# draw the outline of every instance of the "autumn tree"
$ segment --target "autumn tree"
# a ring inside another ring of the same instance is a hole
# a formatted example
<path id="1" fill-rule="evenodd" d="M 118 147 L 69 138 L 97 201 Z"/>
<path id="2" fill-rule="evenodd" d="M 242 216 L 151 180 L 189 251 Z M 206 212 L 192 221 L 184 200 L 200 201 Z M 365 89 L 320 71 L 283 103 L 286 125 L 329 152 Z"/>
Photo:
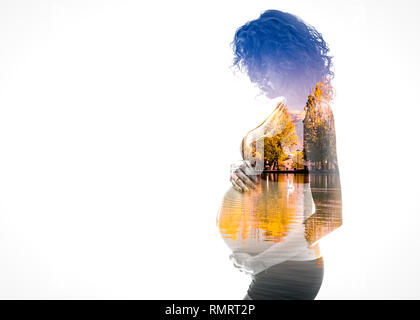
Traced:
<path id="1" fill-rule="evenodd" d="M 329 105 L 329 96 L 328 89 L 322 83 L 318 83 L 315 88 L 313 93 L 309 95 L 307 103 L 305 107 L 304 132 L 304 158 L 314 164 L 320 169 L 328 169 L 328 164 L 330 164 L 333 168 L 336 167 L 336 156 L 335 152 L 336 148 L 334 120 L 332 111 Z"/>
<path id="2" fill-rule="evenodd" d="M 284 106 L 282 106 L 282 112 L 270 123 L 267 126 L 264 142 L 264 160 L 267 161 L 271 169 L 278 168 L 280 163 L 286 159 L 298 142 L 298 137 L 296 133 L 294 121 L 292 121 L 289 114 Z"/>
<path id="3" fill-rule="evenodd" d="M 296 151 L 293 155 L 293 168 L 297 170 L 302 169 L 304 169 L 304 159 L 303 152 L 301 151 Z"/>

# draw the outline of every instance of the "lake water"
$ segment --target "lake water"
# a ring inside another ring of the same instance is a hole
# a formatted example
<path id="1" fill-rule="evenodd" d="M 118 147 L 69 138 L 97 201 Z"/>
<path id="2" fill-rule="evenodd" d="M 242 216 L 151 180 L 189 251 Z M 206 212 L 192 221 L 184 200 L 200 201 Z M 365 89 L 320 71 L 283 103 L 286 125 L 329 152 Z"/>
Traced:
<path id="1" fill-rule="evenodd" d="M 260 292 L 262 287 L 272 292 L 276 291 L 272 284 L 283 286 L 281 290 L 292 290 L 293 286 L 299 287 L 303 293 L 317 294 L 323 276 L 311 266 L 308 270 L 299 266 L 319 258 L 321 254 L 318 241 L 324 236 L 341 225 L 341 196 L 339 176 L 333 173 L 326 174 L 290 173 L 272 173 L 263 175 L 261 181 L 256 188 L 248 192 L 242 193 L 230 188 L 224 196 L 217 218 L 217 223 L 222 237 L 229 248 L 236 254 L 247 254 L 262 262 L 271 273 L 267 280 L 260 275 L 260 280 L 252 282 L 254 288 L 258 287 Z M 293 270 L 305 269 L 305 274 L 313 276 L 313 280 L 302 283 L 300 274 L 296 274 Z M 285 289 L 283 285 L 285 281 L 295 283 Z M 321 260 L 317 265 L 322 269 L 323 265 Z"/>
<path id="2" fill-rule="evenodd" d="M 276 174 L 272 173 L 263 175 L 261 182 L 255 189 L 245 193 L 241 193 L 231 188 L 226 192 L 219 212 L 217 221 L 220 232 L 227 245 L 234 251 L 245 251 L 251 254 L 256 254 L 277 242 L 282 241 L 297 224 L 306 223 L 306 237 L 309 245 L 341 224 L 341 198 L 339 186 L 339 177 L 335 174 Z"/>

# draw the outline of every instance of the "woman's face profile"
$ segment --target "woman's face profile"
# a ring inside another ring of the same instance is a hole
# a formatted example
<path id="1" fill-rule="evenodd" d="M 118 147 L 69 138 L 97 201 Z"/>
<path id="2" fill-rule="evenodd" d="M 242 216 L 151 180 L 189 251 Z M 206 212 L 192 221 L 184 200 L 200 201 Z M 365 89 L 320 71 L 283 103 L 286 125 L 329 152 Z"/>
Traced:
<path id="1" fill-rule="evenodd" d="M 282 98 L 287 106 L 289 110 L 303 110 L 307 100 L 308 96 L 311 92 L 311 88 L 306 86 L 304 82 L 298 80 L 301 76 L 298 71 L 292 75 L 288 76 L 278 72 L 274 65 L 268 64 L 261 76 L 262 81 L 256 81 L 250 77 L 251 82 L 256 82 L 260 90 L 265 97 L 269 99 L 275 99 Z"/>

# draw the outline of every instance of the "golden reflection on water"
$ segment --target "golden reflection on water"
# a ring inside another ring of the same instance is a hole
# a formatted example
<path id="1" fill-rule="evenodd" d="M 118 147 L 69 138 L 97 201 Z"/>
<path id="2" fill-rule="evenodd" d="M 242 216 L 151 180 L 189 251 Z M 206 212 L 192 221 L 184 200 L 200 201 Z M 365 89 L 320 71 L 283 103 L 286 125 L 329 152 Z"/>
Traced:
<path id="1" fill-rule="evenodd" d="M 249 192 L 241 193 L 231 188 L 226 193 L 219 211 L 217 225 L 224 240 L 233 252 L 245 252 L 252 255 L 258 254 L 269 248 L 275 243 L 282 242 L 293 229 L 304 224 L 304 236 L 308 243 L 308 246 L 313 244 L 322 237 L 341 225 L 341 194 L 336 184 L 339 184 L 338 175 L 330 174 L 311 175 L 307 174 L 286 174 L 263 174 L 262 179 L 255 189 Z"/>
<path id="2" fill-rule="evenodd" d="M 313 244 L 342 225 L 342 204 L 340 180 L 338 173 L 329 173 L 327 174 L 310 174 L 311 188 L 311 193 L 316 205 L 316 213 L 305 220 L 305 237 L 310 244 Z"/>
<path id="3" fill-rule="evenodd" d="M 305 209 L 304 200 L 305 194 L 310 190 L 307 177 L 303 174 L 272 174 L 264 176 L 261 182 L 255 189 L 250 192 L 241 193 L 231 188 L 227 192 L 224 197 L 219 213 L 217 223 L 223 238 L 229 247 L 236 252 L 246 252 L 250 254 L 257 254 L 271 246 L 274 243 L 283 241 L 292 227 L 298 223 L 303 223 L 302 218 L 305 210 L 311 210 L 311 208 Z"/>

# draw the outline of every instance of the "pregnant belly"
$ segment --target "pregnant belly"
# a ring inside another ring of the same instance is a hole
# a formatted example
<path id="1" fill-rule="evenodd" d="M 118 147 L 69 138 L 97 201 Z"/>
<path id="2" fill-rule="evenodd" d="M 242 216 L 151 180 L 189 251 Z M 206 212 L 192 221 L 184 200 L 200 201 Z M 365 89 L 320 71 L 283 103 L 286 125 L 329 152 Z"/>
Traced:
<path id="1" fill-rule="evenodd" d="M 281 182 L 271 181 L 262 181 L 255 190 L 243 193 L 239 192 L 232 188 L 227 191 L 224 197 L 218 213 L 217 224 L 224 241 L 233 252 L 245 252 L 252 255 L 260 253 L 277 242 L 284 240 L 287 235 L 297 222 L 296 216 L 299 209 L 300 196 L 298 190 L 292 190 L 285 184 Z"/>

